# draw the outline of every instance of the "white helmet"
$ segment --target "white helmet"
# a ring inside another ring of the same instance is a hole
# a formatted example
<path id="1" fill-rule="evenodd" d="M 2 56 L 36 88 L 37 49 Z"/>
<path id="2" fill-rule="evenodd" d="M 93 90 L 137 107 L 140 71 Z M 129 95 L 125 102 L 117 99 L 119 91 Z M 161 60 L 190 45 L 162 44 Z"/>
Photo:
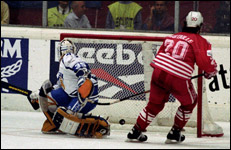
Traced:
<path id="1" fill-rule="evenodd" d="M 201 26 L 203 22 L 203 18 L 200 12 L 192 11 L 190 11 L 187 16 L 186 18 L 187 26 L 188 27 L 195 27 L 199 26 L 200 27 Z"/>
<path id="2" fill-rule="evenodd" d="M 59 58 L 68 53 L 72 53 L 76 55 L 77 54 L 75 45 L 74 45 L 72 41 L 67 39 L 63 39 L 65 40 L 62 40 L 59 44 L 57 48 L 59 53 Z"/>

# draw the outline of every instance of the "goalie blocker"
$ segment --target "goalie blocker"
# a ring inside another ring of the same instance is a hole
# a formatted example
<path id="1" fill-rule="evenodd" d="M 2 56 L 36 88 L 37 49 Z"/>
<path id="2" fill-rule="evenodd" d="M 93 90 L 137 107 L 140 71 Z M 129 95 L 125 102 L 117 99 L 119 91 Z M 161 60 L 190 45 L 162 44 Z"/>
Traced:
<path id="1" fill-rule="evenodd" d="M 108 121 L 103 118 L 99 116 L 84 115 L 80 115 L 80 113 L 77 113 L 77 115 L 73 115 L 68 113 L 65 107 L 59 107 L 53 116 L 49 116 L 52 117 L 52 123 L 44 121 L 43 128 L 42 128 L 43 133 L 50 133 L 53 131 L 61 131 L 61 132 L 70 134 L 82 137 L 91 137 L 102 138 L 102 137 L 110 135 L 110 125 Z M 43 130 L 44 129 L 50 129 L 48 130 Z M 53 115 L 51 113 L 48 115 Z"/>

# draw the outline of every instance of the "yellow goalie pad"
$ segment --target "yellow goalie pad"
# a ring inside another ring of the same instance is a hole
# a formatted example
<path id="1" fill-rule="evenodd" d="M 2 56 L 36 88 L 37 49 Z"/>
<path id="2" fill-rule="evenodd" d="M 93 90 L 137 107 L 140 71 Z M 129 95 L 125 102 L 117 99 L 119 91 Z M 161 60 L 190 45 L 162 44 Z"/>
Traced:
<path id="1" fill-rule="evenodd" d="M 101 138 L 104 136 L 110 135 L 110 124 L 103 118 L 99 116 L 83 116 L 82 118 L 78 118 L 77 116 L 70 114 L 66 113 L 66 110 L 63 108 L 58 108 L 57 113 L 62 116 L 64 117 L 64 118 L 59 128 L 60 131 L 67 133 L 72 134 L 83 137 L 92 137 Z"/>
<path id="2" fill-rule="evenodd" d="M 51 131 L 55 131 L 56 129 L 56 127 L 52 120 L 51 116 L 47 113 L 49 112 L 44 112 L 44 114 L 46 117 L 47 118 L 43 124 L 42 129 L 41 128 L 42 133 L 50 133 Z"/>

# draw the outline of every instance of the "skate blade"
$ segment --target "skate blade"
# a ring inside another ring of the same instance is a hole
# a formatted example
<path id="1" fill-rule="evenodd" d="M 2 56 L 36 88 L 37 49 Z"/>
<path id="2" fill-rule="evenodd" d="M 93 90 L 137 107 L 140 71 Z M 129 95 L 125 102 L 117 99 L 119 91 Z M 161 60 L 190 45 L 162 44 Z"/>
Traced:
<path id="1" fill-rule="evenodd" d="M 182 143 L 182 141 L 178 141 L 174 140 L 166 139 L 165 144 L 177 144 Z"/>
<path id="2" fill-rule="evenodd" d="M 138 143 L 143 143 L 145 141 L 140 141 L 136 139 L 128 139 L 128 137 L 125 141 L 125 142 Z"/>

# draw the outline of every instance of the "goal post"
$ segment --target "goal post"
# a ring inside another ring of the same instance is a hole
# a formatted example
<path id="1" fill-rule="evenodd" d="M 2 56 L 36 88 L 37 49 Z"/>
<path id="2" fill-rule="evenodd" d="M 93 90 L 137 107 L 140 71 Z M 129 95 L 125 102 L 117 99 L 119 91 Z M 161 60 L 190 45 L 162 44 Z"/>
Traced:
<path id="1" fill-rule="evenodd" d="M 198 79 L 197 86 L 198 84 L 197 89 L 198 87 L 197 91 L 198 97 L 197 112 L 197 137 L 202 137 L 202 118 L 203 120 L 202 115 L 202 98 L 203 90 L 202 92 L 203 88 L 203 77 L 198 77 L 197 81 Z M 200 69 L 198 69 L 198 74 L 202 74 L 204 72 Z"/>
<path id="2" fill-rule="evenodd" d="M 150 84 L 153 68 L 149 65 L 155 56 L 158 50 L 165 38 L 161 37 L 142 36 L 136 35 L 131 36 L 125 35 L 116 35 L 86 34 L 64 33 L 60 33 L 60 40 L 67 39 L 71 39 L 74 43 L 77 49 L 77 55 L 88 63 L 93 73 L 98 77 L 99 91 L 99 102 L 109 102 L 136 94 L 150 89 Z M 197 79 L 193 79 L 194 86 L 198 91 L 199 97 L 201 97 L 201 103 L 194 110 L 191 118 L 186 125 L 186 128 L 190 128 L 189 130 L 196 133 L 197 137 L 206 136 L 223 136 L 223 129 L 215 123 L 212 118 L 209 111 L 208 102 L 206 95 L 206 91 L 201 77 L 199 77 L 197 84 Z M 139 114 L 146 105 L 149 97 L 149 93 L 134 97 L 122 102 L 108 106 L 98 106 L 91 112 L 94 114 L 109 117 L 109 121 L 112 123 L 119 123 L 119 119 L 124 119 L 128 125 L 129 124 L 134 125 Z M 165 131 L 170 129 L 169 127 L 173 125 L 174 117 L 176 113 L 179 103 L 171 94 L 168 103 L 166 103 L 165 107 L 157 116 L 147 129 L 153 131 L 161 130 L 162 127 L 167 127 Z M 198 71 L 195 71 L 194 75 L 197 75 Z"/>

